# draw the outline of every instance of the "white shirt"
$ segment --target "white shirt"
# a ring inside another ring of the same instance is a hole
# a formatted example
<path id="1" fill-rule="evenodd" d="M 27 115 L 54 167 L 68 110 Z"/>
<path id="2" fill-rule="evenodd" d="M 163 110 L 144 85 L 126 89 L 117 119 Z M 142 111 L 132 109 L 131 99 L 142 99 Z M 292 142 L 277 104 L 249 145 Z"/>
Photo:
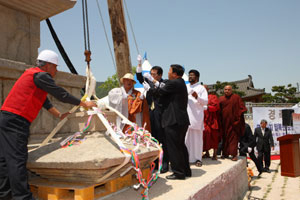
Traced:
<path id="1" fill-rule="evenodd" d="M 265 128 L 261 128 L 262 133 L 263 137 L 265 133 Z"/>
<path id="2" fill-rule="evenodd" d="M 190 124 L 189 128 L 203 131 L 204 129 L 204 122 L 203 124 L 204 118 L 204 106 L 206 106 L 208 102 L 208 94 L 205 88 L 199 82 L 192 85 L 190 84 L 187 85 L 188 95 L 188 105 L 187 109 L 189 117 L 190 123 Z M 196 92 L 198 96 L 197 99 L 191 95 L 194 92 Z"/>

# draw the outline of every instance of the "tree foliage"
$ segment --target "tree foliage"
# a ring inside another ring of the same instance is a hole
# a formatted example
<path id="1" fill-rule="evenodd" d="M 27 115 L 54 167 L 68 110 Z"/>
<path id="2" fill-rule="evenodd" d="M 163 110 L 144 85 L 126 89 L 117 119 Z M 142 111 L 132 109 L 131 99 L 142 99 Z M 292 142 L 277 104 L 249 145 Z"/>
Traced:
<path id="1" fill-rule="evenodd" d="M 96 93 L 99 98 L 106 96 L 111 89 L 118 87 L 120 87 L 120 84 L 118 78 L 117 73 L 116 73 L 110 77 L 108 77 L 106 81 L 101 84 L 101 85 L 96 88 Z M 134 66 L 133 65 L 132 70 L 133 74 L 137 73 L 136 72 L 136 67 Z"/>
<path id="2" fill-rule="evenodd" d="M 292 87 L 292 84 L 288 84 L 287 86 L 273 86 L 272 88 L 272 92 L 274 92 L 274 95 L 270 94 L 267 94 L 262 97 L 264 101 L 264 102 L 273 103 L 296 103 L 300 102 L 300 98 L 295 96 L 297 89 L 296 87 Z"/>
<path id="3" fill-rule="evenodd" d="M 213 87 L 215 91 L 217 96 L 223 96 L 224 94 L 224 87 L 228 85 L 231 85 L 232 87 L 232 92 L 236 94 L 237 94 L 242 97 L 243 96 L 245 96 L 245 92 L 237 90 L 240 88 L 235 84 L 237 83 L 228 82 L 224 82 L 216 81 L 216 84 L 213 85 Z"/>

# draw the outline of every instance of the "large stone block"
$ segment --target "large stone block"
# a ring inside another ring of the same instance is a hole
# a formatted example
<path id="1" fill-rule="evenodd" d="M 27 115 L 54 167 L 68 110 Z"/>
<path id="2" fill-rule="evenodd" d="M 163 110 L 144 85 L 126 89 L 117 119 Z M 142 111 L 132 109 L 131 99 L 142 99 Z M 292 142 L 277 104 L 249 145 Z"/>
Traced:
<path id="1" fill-rule="evenodd" d="M 37 56 L 39 45 L 40 47 L 40 22 L 39 18 L 7 7 L 0 4 L 0 25 L 1 29 L 0 46 L 0 58 L 10 59 L 11 60 L 23 62 L 27 64 L 34 64 Z"/>
<path id="2" fill-rule="evenodd" d="M 76 132 L 81 131 L 84 129 L 85 125 L 88 121 L 88 119 L 90 116 L 85 112 L 77 112 L 68 117 L 70 118 L 69 119 L 67 123 L 71 128 L 71 132 Z M 100 120 L 97 115 L 93 115 L 91 119 L 90 125 L 87 131 L 106 131 L 106 129 L 102 122 Z M 116 115 L 114 112 L 108 111 L 106 111 L 102 113 L 104 114 L 104 115 L 108 121 L 115 124 L 116 122 Z"/>
<path id="3" fill-rule="evenodd" d="M 38 17 L 39 20 L 43 20 L 64 11 L 73 7 L 77 1 L 78 0 L 31 0 L 27 1 L 13 0 L 0 0 L 0 4 L 4 5 L 15 10 L 32 15 Z"/>

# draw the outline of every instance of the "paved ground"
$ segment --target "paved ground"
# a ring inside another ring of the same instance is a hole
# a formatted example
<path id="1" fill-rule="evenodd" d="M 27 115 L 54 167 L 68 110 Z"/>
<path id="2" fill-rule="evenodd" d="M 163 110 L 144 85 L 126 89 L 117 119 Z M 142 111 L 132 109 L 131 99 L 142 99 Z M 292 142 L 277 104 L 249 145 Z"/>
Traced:
<path id="1" fill-rule="evenodd" d="M 251 188 L 247 193 L 243 200 L 262 200 L 260 199 L 269 200 L 300 200 L 300 177 L 293 178 L 291 177 L 287 177 L 281 176 L 280 161 L 278 160 L 273 160 L 271 163 L 271 173 L 262 173 L 261 178 L 257 178 L 258 172 L 253 162 L 251 160 L 249 163 L 249 167 L 254 171 L 254 176 L 251 182 Z"/>

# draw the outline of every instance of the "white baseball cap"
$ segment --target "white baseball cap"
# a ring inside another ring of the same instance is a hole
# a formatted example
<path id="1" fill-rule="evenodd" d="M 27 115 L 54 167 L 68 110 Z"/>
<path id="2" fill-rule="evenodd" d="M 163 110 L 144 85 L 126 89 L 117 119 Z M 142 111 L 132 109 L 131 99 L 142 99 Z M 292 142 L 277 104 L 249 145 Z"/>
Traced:
<path id="1" fill-rule="evenodd" d="M 57 65 L 58 65 L 58 56 L 54 51 L 48 50 L 44 50 L 40 52 L 38 56 L 37 60 L 39 60 L 51 63 Z"/>

